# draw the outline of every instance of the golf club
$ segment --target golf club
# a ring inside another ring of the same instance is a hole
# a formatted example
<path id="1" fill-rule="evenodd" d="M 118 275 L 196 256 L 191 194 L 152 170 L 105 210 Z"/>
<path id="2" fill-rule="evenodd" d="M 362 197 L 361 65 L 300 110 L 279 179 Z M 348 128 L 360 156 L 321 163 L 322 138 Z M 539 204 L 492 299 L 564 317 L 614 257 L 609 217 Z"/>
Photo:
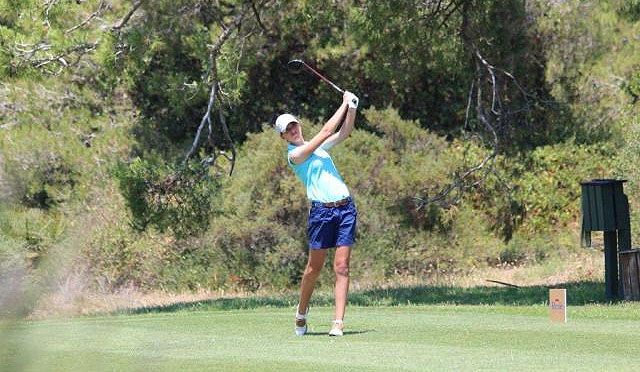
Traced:
<path id="1" fill-rule="evenodd" d="M 307 64 L 301 60 L 294 59 L 288 62 L 288 67 L 289 71 L 296 74 L 300 72 L 304 67 L 309 71 L 315 75 L 328 85 L 330 86 L 342 94 L 344 93 L 344 90 L 339 87 L 321 74 Z"/>

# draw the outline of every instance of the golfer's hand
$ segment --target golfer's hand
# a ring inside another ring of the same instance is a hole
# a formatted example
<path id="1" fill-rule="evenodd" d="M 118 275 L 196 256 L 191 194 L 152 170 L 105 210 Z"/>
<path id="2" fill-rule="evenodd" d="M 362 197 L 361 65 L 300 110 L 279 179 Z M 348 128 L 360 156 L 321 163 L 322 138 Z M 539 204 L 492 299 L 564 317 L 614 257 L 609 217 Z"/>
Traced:
<path id="1" fill-rule="evenodd" d="M 347 91 L 346 90 L 343 94 L 343 103 L 349 104 L 347 103 L 349 103 L 349 99 L 351 95 L 351 93 Z"/>
<path id="2" fill-rule="evenodd" d="M 359 100 L 357 96 L 349 91 L 345 91 L 343 98 L 343 100 L 346 100 L 348 104 L 349 108 L 354 108 L 354 109 L 358 107 Z"/>

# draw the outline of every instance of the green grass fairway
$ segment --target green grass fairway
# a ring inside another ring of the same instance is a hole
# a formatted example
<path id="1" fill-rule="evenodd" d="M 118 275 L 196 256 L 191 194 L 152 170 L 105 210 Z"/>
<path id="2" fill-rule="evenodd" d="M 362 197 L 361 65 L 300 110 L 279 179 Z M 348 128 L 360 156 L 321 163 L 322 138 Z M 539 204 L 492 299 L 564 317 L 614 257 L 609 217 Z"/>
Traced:
<path id="1" fill-rule="evenodd" d="M 431 305 L 370 306 L 351 306 L 348 311 L 346 335 L 340 339 L 326 336 L 332 316 L 332 307 L 312 307 L 310 314 L 310 335 L 296 338 L 293 333 L 293 307 L 259 307 L 252 309 L 221 310 L 217 309 L 115 315 L 9 323 L 4 323 L 0 329 L 0 369 L 8 371 L 147 371 L 397 371 L 541 370 L 550 371 L 637 371 L 640 352 L 640 305 L 634 304 L 573 306 L 569 308 L 569 323 L 553 324 L 548 321 L 547 307 L 540 305 L 514 306 L 494 305 Z"/>

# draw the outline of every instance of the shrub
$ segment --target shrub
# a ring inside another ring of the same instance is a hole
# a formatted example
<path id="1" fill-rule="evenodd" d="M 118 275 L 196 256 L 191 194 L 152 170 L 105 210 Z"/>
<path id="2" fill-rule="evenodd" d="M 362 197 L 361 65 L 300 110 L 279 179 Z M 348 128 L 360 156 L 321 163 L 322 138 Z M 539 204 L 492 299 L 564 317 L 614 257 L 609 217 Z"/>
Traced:
<path id="1" fill-rule="evenodd" d="M 637 243 L 640 239 L 640 209 L 640 169 L 638 165 L 640 162 L 640 114 L 636 112 L 630 111 L 625 121 L 621 122 L 623 129 L 623 143 L 617 155 L 615 169 L 616 173 L 619 178 L 629 180 L 624 185 L 624 190 L 629 199 L 630 206 L 632 241 Z"/>
<path id="2" fill-rule="evenodd" d="M 129 165 L 121 163 L 117 168 L 115 174 L 119 182 L 120 189 L 132 216 L 132 226 L 139 231 L 143 231 L 152 226 L 163 232 L 168 230 L 177 237 L 180 238 L 200 233 L 207 228 L 212 211 L 212 199 L 219 187 L 219 183 L 216 177 L 209 175 L 207 168 L 198 163 L 191 162 L 177 166 L 169 165 L 157 157 L 151 157 L 147 161 L 136 157 Z"/>

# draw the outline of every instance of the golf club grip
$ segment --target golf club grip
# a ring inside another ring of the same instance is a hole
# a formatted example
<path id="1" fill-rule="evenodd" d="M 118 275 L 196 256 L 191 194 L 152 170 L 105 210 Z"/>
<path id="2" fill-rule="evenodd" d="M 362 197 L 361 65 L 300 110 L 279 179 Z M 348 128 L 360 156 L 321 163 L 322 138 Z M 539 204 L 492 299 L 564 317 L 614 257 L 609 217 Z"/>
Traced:
<path id="1" fill-rule="evenodd" d="M 335 89 L 336 90 L 341 93 L 344 94 L 345 91 L 332 82 L 314 69 L 304 62 L 303 61 L 303 66 L 304 66 L 310 71 L 313 73 L 324 82 Z"/>

